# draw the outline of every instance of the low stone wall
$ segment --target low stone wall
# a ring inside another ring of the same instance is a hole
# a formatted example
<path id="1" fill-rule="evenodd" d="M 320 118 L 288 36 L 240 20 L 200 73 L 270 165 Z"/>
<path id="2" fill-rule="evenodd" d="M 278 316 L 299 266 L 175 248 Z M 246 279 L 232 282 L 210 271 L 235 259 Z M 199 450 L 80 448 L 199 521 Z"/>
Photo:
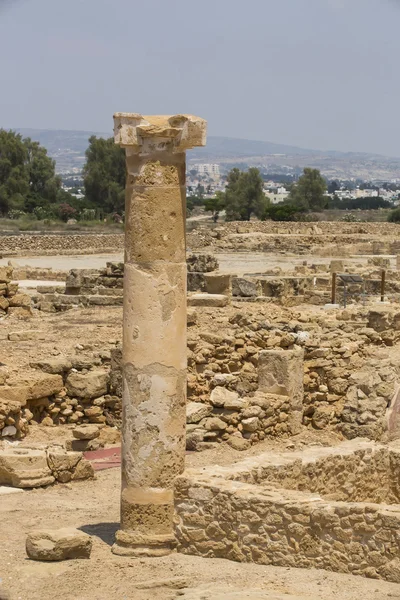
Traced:
<path id="1" fill-rule="evenodd" d="M 396 582 L 400 583 L 400 549 L 398 539 L 398 530 L 400 526 L 400 506 L 367 502 L 327 501 L 306 488 L 313 481 L 311 468 L 308 476 L 305 464 L 301 481 L 303 491 L 284 489 L 268 482 L 262 485 L 238 481 L 238 472 L 242 470 L 241 479 L 252 478 L 257 468 L 267 475 L 271 475 L 271 465 L 264 470 L 264 457 L 252 458 L 253 466 L 240 463 L 231 468 L 213 467 L 187 471 L 176 480 L 175 493 L 176 531 L 179 552 L 196 555 L 287 567 L 318 568 Z M 352 457 L 347 446 L 342 458 L 339 472 L 348 475 L 337 481 L 336 490 L 347 496 L 346 481 L 354 478 L 353 467 L 360 466 L 365 458 Z M 367 497 L 371 494 L 371 481 L 365 489 L 364 467 L 360 470 L 358 482 Z M 391 463 L 377 458 L 377 464 L 383 468 Z M 324 456 L 323 468 L 329 470 L 329 457 Z M 330 485 L 325 486 L 319 476 L 320 488 L 331 491 Z M 370 477 L 374 482 L 374 464 L 370 463 Z M 389 449 L 396 456 L 395 462 L 398 466 L 398 450 Z M 297 474 L 293 471 L 291 481 L 297 482 Z M 338 465 L 336 460 L 332 466 L 336 474 Z M 382 476 L 376 479 L 376 488 L 380 485 Z M 336 458 L 340 453 L 340 447 L 334 451 Z M 376 489 L 379 499 L 385 495 Z M 301 470 L 301 458 L 296 467 Z M 283 457 L 277 457 L 278 462 L 283 462 Z M 269 455 L 270 464 L 274 457 Z M 378 456 L 383 456 L 378 448 Z"/>
<path id="2" fill-rule="evenodd" d="M 77 356 L 69 358 L 65 357 L 46 360 L 30 364 L 35 370 L 19 378 L 15 377 L 10 379 L 0 375 L 0 438 L 21 439 L 27 435 L 30 424 L 35 423 L 50 427 L 65 424 L 80 424 L 85 423 L 106 424 L 112 426 L 119 425 L 121 418 L 121 399 L 110 393 L 109 378 L 109 356 L 86 359 Z"/>
<path id="3" fill-rule="evenodd" d="M 29 255 L 78 254 L 105 253 L 123 251 L 124 239 L 124 233 L 112 234 L 93 234 L 84 233 L 80 234 L 34 234 L 6 235 L 0 236 L 0 255 L 7 256 Z"/>

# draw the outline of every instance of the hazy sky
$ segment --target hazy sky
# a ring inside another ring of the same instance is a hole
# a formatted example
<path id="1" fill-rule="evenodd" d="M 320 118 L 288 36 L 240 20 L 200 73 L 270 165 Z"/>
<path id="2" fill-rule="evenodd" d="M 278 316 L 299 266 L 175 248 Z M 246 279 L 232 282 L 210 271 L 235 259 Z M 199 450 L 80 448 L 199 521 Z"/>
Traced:
<path id="1" fill-rule="evenodd" d="M 206 118 L 209 123 L 209 134 L 271 141 L 313 148 L 374 152 L 400 156 L 400 0 L 0 0 L 0 127 L 21 127 L 112 131 L 112 112 L 125 111 L 147 114 L 188 112 Z"/>

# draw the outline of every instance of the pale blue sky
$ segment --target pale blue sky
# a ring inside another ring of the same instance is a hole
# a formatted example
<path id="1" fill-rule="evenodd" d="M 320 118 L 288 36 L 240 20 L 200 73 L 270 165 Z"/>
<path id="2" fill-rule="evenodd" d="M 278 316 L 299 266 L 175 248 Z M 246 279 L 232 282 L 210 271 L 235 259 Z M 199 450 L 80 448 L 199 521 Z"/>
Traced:
<path id="1" fill-rule="evenodd" d="M 313 148 L 374 152 L 400 156 L 400 72 L 400 0 L 36 0 L 0 0 L 0 126 L 111 131 L 113 111 L 132 111 L 146 114 L 190 112 L 208 119 L 210 134 L 271 141 Z"/>

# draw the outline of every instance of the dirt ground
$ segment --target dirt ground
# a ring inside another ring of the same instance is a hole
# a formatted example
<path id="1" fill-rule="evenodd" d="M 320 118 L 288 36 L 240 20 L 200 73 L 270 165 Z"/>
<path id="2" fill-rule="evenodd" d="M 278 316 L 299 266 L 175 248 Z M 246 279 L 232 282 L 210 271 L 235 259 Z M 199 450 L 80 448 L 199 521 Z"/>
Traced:
<path id="1" fill-rule="evenodd" d="M 176 553 L 164 558 L 134 559 L 114 556 L 110 549 L 118 525 L 120 472 L 118 468 L 98 472 L 95 480 L 63 485 L 0 496 L 0 576 L 4 599 L 6 590 L 11 600 L 154 600 L 155 596 L 161 600 L 177 599 L 184 588 L 195 588 L 209 585 L 229 590 L 242 590 L 245 598 L 245 591 L 256 589 L 268 590 L 294 596 L 300 600 L 373 600 L 400 599 L 400 585 L 317 570 L 308 570 L 235 563 L 220 559 L 206 559 Z M 70 525 L 79 528 L 93 536 L 93 548 L 90 560 L 79 560 L 56 563 L 31 562 L 25 555 L 25 537 L 30 530 L 40 528 L 57 528 Z M 213 455 L 206 452 L 188 457 L 188 464 L 201 461 L 205 464 L 215 459 L 215 450 Z"/>

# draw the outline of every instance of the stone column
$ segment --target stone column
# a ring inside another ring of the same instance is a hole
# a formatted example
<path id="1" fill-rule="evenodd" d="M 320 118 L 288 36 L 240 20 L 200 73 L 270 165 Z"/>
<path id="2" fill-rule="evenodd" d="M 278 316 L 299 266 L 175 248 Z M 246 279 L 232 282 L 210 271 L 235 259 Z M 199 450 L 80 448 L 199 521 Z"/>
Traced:
<path id="1" fill-rule="evenodd" d="M 138 114 L 118 113 L 114 115 L 115 142 L 126 149 L 127 178 L 126 187 L 124 296 L 122 369 L 123 375 L 122 463 L 121 524 L 112 550 L 116 554 L 131 556 L 163 556 L 175 548 L 173 525 L 173 480 L 184 470 L 186 407 L 186 276 L 185 220 L 186 216 L 185 153 L 187 149 L 205 145 L 207 122 L 197 117 L 186 115 L 144 117 Z"/>

